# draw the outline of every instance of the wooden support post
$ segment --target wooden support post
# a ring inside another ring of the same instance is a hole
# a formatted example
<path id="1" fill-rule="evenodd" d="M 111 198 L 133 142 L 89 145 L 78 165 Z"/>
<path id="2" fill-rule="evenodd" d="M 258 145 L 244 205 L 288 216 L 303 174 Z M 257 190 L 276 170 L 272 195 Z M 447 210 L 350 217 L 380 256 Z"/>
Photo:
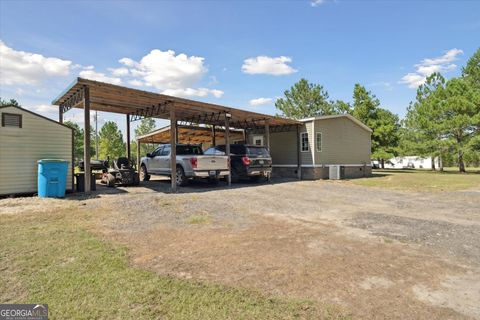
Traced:
<path id="1" fill-rule="evenodd" d="M 214 124 L 212 127 L 212 146 L 216 146 L 216 127 Z"/>
<path id="2" fill-rule="evenodd" d="M 177 190 L 176 177 L 176 143 L 177 139 L 176 135 L 176 130 L 170 130 L 171 134 L 170 135 L 170 141 L 171 151 L 170 158 L 171 180 L 171 188 L 172 192 L 176 192 Z M 171 129 L 176 127 L 176 117 L 175 108 L 176 107 L 172 106 L 170 112 L 170 127 Z"/>
<path id="3" fill-rule="evenodd" d="M 265 146 L 270 152 L 270 132 L 268 120 L 267 120 L 265 124 Z"/>
<path id="4" fill-rule="evenodd" d="M 90 101 L 89 88 L 85 85 L 83 89 L 84 91 L 83 99 L 84 109 L 84 175 L 84 184 L 85 182 L 84 189 L 85 193 L 89 193 L 91 190 L 91 182 L 90 149 L 91 136 L 90 131 Z"/>
<path id="5" fill-rule="evenodd" d="M 296 131 L 297 149 L 297 177 L 300 181 L 302 176 L 301 169 L 301 144 L 300 129 L 300 125 L 297 125 L 296 127 Z"/>
<path id="6" fill-rule="evenodd" d="M 227 179 L 228 185 L 230 188 L 231 184 L 231 175 L 232 171 L 231 168 L 230 149 L 230 130 L 229 126 L 230 114 L 226 114 L 225 117 L 225 147 L 226 155 L 228 158 L 228 163 L 229 173 Z"/>
<path id="7" fill-rule="evenodd" d="M 246 144 L 247 144 L 247 140 L 246 135 L 247 137 L 246 133 L 246 129 L 244 129 L 242 130 L 243 136 L 243 143 Z"/>
<path id="8" fill-rule="evenodd" d="M 130 115 L 128 114 L 127 113 L 126 118 L 126 155 L 129 160 L 131 159 L 131 152 L 130 135 Z"/>
<path id="9" fill-rule="evenodd" d="M 63 124 L 63 107 L 61 106 L 59 106 L 59 123 Z"/>
<path id="10" fill-rule="evenodd" d="M 141 147 L 141 143 L 138 139 L 137 142 L 137 146 L 136 163 L 136 167 L 139 175 L 140 173 L 141 165 L 140 160 L 141 162 L 140 156 L 141 158 L 141 152 L 140 154 Z"/>
<path id="11" fill-rule="evenodd" d="M 177 121 L 175 121 L 174 129 L 175 133 L 175 142 L 178 143 L 179 141 L 179 134 Z"/>

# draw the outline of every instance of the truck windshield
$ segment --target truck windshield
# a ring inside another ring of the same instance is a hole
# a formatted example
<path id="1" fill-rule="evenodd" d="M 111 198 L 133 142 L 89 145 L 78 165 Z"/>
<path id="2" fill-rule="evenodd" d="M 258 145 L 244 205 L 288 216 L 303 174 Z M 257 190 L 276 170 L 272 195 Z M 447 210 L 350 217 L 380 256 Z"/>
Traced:
<path id="1" fill-rule="evenodd" d="M 248 155 L 262 156 L 269 157 L 269 153 L 267 149 L 264 147 L 247 147 L 247 155 Z"/>
<path id="2" fill-rule="evenodd" d="M 176 148 L 177 155 L 201 155 L 203 154 L 202 150 L 199 146 L 191 145 L 178 145 Z"/>

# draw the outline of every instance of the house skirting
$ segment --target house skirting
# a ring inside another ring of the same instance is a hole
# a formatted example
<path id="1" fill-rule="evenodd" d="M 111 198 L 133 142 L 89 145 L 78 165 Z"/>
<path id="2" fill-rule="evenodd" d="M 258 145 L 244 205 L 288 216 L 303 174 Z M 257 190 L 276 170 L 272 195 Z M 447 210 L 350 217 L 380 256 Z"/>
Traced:
<path id="1" fill-rule="evenodd" d="M 332 165 L 301 165 L 301 178 L 304 180 L 308 180 L 329 179 L 329 167 Z M 344 167 L 344 178 L 346 179 L 359 178 L 371 176 L 372 170 L 371 165 L 355 164 L 338 164 Z M 286 165 L 273 165 L 272 172 L 272 177 L 287 178 L 297 178 L 297 165 Z"/>

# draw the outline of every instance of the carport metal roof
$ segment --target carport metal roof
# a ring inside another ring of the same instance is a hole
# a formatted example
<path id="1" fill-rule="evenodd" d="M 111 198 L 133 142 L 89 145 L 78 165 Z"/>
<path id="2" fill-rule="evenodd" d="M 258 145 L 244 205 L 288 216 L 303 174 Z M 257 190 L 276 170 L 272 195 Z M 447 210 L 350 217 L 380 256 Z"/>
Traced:
<path id="1" fill-rule="evenodd" d="M 88 89 L 91 110 L 96 110 L 130 115 L 130 121 L 134 121 L 149 117 L 169 119 L 171 109 L 175 107 L 176 120 L 182 122 L 215 125 L 224 125 L 224 114 L 230 114 L 230 126 L 236 128 L 252 129 L 266 125 L 272 126 L 288 126 L 302 124 L 295 120 L 257 113 L 224 106 L 187 99 L 120 86 L 81 78 L 77 78 L 61 95 L 51 103 L 60 107 L 60 113 L 64 113 L 72 108 L 83 108 L 82 101 L 85 95 L 85 90 Z"/>
<path id="2" fill-rule="evenodd" d="M 178 126 L 177 131 L 177 139 L 179 143 L 197 144 L 214 143 L 215 140 L 225 140 L 225 130 L 217 128 L 213 132 L 212 128 L 197 126 Z M 169 143 L 171 132 L 171 126 L 166 126 L 136 138 L 137 142 L 142 143 Z M 244 139 L 243 130 L 239 129 L 230 129 L 230 137 L 233 141 L 235 140 Z"/>

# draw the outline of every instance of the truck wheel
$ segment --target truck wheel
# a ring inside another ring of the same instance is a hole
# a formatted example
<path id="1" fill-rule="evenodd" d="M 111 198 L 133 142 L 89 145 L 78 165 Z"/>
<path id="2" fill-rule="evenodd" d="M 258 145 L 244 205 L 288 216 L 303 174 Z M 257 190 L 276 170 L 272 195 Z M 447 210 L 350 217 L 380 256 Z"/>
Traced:
<path id="1" fill-rule="evenodd" d="M 184 186 L 187 184 L 188 180 L 185 175 L 183 168 L 181 166 L 177 166 L 176 171 L 176 182 L 177 186 Z"/>
<path id="2" fill-rule="evenodd" d="M 141 165 L 140 172 L 140 181 L 148 181 L 150 180 L 150 176 L 147 171 L 147 169 L 145 165 Z"/>

